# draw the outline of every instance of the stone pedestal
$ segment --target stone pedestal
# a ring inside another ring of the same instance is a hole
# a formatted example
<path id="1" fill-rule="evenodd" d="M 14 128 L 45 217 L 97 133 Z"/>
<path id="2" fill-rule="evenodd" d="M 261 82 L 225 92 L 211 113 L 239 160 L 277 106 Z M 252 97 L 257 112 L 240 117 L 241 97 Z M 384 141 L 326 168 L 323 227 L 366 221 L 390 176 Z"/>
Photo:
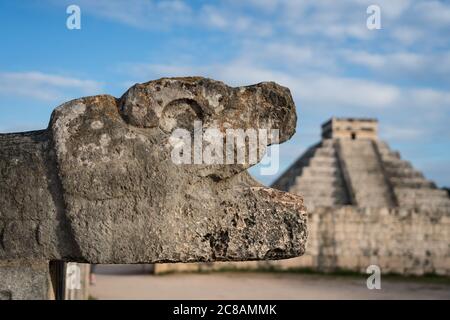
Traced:
<path id="1" fill-rule="evenodd" d="M 48 262 L 43 260 L 29 260 L 25 261 L 17 260 L 12 261 L 0 261 L 0 300 L 39 300 L 54 299 L 55 297 L 51 280 Z"/>

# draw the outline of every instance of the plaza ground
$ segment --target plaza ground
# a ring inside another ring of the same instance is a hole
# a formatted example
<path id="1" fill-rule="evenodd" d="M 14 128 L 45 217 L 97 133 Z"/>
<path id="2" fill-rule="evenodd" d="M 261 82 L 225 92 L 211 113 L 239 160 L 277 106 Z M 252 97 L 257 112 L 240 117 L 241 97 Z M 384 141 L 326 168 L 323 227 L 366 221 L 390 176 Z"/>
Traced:
<path id="1" fill-rule="evenodd" d="M 97 299 L 450 299 L 450 281 L 443 279 L 405 279 L 398 277 L 382 277 L 381 290 L 368 290 L 366 284 L 366 276 L 339 276 L 295 273 L 220 272 L 214 273 L 187 273 L 156 275 L 152 275 L 140 265 L 130 266 L 120 265 L 116 266 L 104 265 L 97 266 L 96 284 L 90 290 L 91 297 Z"/>

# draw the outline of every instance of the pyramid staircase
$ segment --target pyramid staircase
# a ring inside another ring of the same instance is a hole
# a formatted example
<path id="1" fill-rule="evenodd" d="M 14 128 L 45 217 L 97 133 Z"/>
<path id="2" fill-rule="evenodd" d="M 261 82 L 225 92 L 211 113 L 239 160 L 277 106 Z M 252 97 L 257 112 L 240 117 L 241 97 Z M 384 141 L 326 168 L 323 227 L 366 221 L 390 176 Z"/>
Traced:
<path id="1" fill-rule="evenodd" d="M 306 206 L 310 209 L 317 207 L 332 207 L 344 205 L 352 205 L 360 207 L 398 207 L 411 209 L 450 210 L 450 198 L 445 190 L 437 188 L 435 184 L 427 179 L 407 161 L 402 160 L 399 153 L 391 150 L 387 143 L 374 139 L 324 138 L 321 142 L 308 149 L 289 169 L 276 180 L 272 187 L 297 194 L 303 195 Z"/>
<path id="2" fill-rule="evenodd" d="M 335 141 L 331 139 L 326 139 L 311 148 L 289 169 L 282 176 L 272 187 L 302 195 L 308 208 L 319 206 L 333 207 L 333 206 L 349 204 L 350 202 L 336 152 L 336 148 Z"/>
<path id="3" fill-rule="evenodd" d="M 344 176 L 348 183 L 347 184 L 352 199 L 351 203 L 361 207 L 392 207 L 396 204 L 388 183 L 381 163 L 372 140 L 368 139 L 353 140 L 349 139 L 339 139 L 337 141 L 339 158 L 341 162 Z"/>

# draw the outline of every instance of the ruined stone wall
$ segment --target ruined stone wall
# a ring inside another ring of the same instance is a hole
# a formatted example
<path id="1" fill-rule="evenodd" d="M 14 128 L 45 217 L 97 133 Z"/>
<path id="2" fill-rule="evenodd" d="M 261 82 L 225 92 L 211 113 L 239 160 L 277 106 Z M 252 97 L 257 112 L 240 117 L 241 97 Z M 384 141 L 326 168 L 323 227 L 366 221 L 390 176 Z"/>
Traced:
<path id="1" fill-rule="evenodd" d="M 427 274 L 450 275 L 450 216 L 448 212 L 442 211 L 429 212 L 400 209 L 374 208 L 357 208 L 349 206 L 344 206 L 340 208 L 317 208 L 309 215 L 309 236 L 306 253 L 304 257 L 275 262 L 276 266 L 284 269 L 294 267 L 301 267 L 328 272 L 340 270 L 347 270 L 359 272 L 364 272 L 369 265 L 373 264 L 378 265 L 383 273 L 395 273 L 409 275 L 420 275 Z"/>

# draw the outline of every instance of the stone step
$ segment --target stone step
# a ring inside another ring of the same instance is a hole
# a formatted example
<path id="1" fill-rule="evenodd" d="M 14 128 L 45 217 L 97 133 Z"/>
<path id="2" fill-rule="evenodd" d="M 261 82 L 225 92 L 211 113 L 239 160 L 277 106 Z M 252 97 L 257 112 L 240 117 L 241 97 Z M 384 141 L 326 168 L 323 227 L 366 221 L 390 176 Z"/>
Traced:
<path id="1" fill-rule="evenodd" d="M 346 193 L 344 189 L 336 189 L 332 190 L 328 189 L 318 189 L 314 190 L 307 188 L 303 186 L 299 186 L 295 188 L 295 193 L 299 193 L 309 197 L 322 197 L 339 198 L 346 197 Z"/>
<path id="2" fill-rule="evenodd" d="M 337 184 L 343 184 L 343 180 L 340 175 L 330 176 L 311 176 L 304 175 L 297 177 L 295 181 L 295 185 L 310 184 L 315 184 L 325 186 L 331 186 Z"/>
<path id="3" fill-rule="evenodd" d="M 332 198 L 320 197 L 311 198 L 305 197 L 305 204 L 307 208 L 316 207 L 334 207 L 334 206 L 347 204 L 346 202 L 341 200 Z"/>
<path id="4" fill-rule="evenodd" d="M 325 147 L 321 147 L 317 149 L 316 149 L 314 153 L 314 157 L 318 156 L 331 157 L 335 157 L 335 149 L 330 147 L 331 148 Z"/>
<path id="5" fill-rule="evenodd" d="M 410 162 L 405 160 L 399 159 L 383 159 L 383 165 L 387 168 L 395 168 L 393 169 L 400 168 L 413 168 Z"/>
<path id="6" fill-rule="evenodd" d="M 340 141 L 338 150 L 343 164 L 344 171 L 348 180 L 347 184 L 351 186 L 352 191 L 358 206 L 367 207 L 387 207 L 392 205 L 390 190 L 384 178 L 384 173 L 373 143 L 371 140 L 352 140 L 348 141 Z"/>
<path id="7" fill-rule="evenodd" d="M 340 171 L 338 168 L 334 167 L 323 167 L 317 166 L 319 167 L 306 167 L 302 172 L 302 177 L 306 177 L 311 176 L 309 177 L 321 176 L 334 177 L 340 175 Z"/>
<path id="8" fill-rule="evenodd" d="M 378 151 L 383 157 L 386 156 L 391 156 L 398 159 L 400 158 L 400 154 L 398 151 L 394 150 L 392 150 L 386 142 L 382 141 L 376 141 L 375 143 L 377 147 Z"/>
<path id="9" fill-rule="evenodd" d="M 389 178 L 393 177 L 397 177 L 418 178 L 422 178 L 423 180 L 423 174 L 419 171 L 411 167 L 395 167 L 397 168 L 390 167 L 386 167 L 385 170 Z"/>
<path id="10" fill-rule="evenodd" d="M 381 168 L 377 168 L 377 162 L 372 161 L 360 162 L 346 161 L 346 167 L 350 170 L 360 173 L 369 172 L 374 172 L 374 170 L 379 171 L 380 169 Z"/>
<path id="11" fill-rule="evenodd" d="M 309 166 L 325 166 L 336 167 L 338 163 L 336 157 L 330 157 L 316 156 L 318 157 L 313 157 L 309 162 Z"/>
<path id="12" fill-rule="evenodd" d="M 387 160 L 391 159 L 394 160 L 402 160 L 401 157 L 400 153 L 397 151 L 393 151 L 389 149 L 384 149 L 386 150 L 380 149 L 378 149 L 378 151 L 382 158 Z"/>
<path id="13" fill-rule="evenodd" d="M 364 150 L 365 151 L 361 151 L 360 149 L 350 149 L 343 152 L 342 153 L 343 156 L 350 159 L 360 159 L 363 157 L 367 158 L 368 159 L 373 157 L 373 153 L 369 153 L 371 152 Z"/>
<path id="14" fill-rule="evenodd" d="M 394 187 L 407 188 L 432 188 L 436 185 L 432 182 L 424 179 L 420 177 L 389 177 L 390 181 Z"/>
<path id="15" fill-rule="evenodd" d="M 335 141 L 332 139 L 323 139 L 321 142 L 321 147 L 333 147 L 334 149 L 334 145 Z"/>
<path id="16" fill-rule="evenodd" d="M 400 206 L 413 207 L 417 207 L 417 206 L 425 208 L 444 207 L 450 207 L 450 199 L 438 193 L 433 195 L 429 194 L 428 195 L 422 194 L 417 195 L 415 194 L 397 194 L 396 192 L 398 202 Z"/>
<path id="17" fill-rule="evenodd" d="M 446 190 L 438 189 L 425 189 L 405 188 L 395 188 L 394 190 L 398 198 L 401 197 L 422 197 L 427 198 L 425 197 L 434 198 L 440 198 L 449 199 L 448 194 Z"/>

